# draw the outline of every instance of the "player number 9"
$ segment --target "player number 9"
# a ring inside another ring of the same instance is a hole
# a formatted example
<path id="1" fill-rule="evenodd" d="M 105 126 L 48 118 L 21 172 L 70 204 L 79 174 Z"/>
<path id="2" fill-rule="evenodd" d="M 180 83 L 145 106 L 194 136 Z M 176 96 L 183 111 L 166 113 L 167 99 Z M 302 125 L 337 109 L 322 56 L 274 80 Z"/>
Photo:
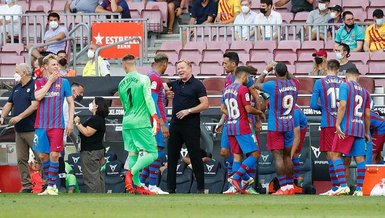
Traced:
<path id="1" fill-rule="evenodd" d="M 283 113 L 284 116 L 289 115 L 292 110 L 293 106 L 294 100 L 292 95 L 287 95 L 285 96 L 284 97 L 282 101 L 282 107 L 287 110 Z"/>

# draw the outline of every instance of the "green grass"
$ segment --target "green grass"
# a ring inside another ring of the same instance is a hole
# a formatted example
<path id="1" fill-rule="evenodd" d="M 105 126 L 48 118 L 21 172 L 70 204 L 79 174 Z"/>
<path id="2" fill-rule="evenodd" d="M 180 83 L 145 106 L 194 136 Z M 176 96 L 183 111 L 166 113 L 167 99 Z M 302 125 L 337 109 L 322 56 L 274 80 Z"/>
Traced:
<path id="1" fill-rule="evenodd" d="M 76 217 L 193 217 L 333 217 L 385 217 L 385 203 L 384 198 L 378 197 L 361 197 L 343 196 L 337 197 L 306 195 L 297 196 L 243 195 L 188 195 L 138 196 L 126 194 L 62 194 L 59 196 L 40 196 L 29 194 L 0 194 L 0 217 L 67 217 L 71 218 Z"/>

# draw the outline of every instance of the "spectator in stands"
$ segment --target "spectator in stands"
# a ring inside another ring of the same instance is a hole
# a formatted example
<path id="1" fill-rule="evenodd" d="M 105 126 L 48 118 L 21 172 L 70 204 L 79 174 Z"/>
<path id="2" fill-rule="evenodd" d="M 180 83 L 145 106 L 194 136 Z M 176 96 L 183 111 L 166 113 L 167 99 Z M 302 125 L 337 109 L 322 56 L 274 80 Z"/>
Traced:
<path id="1" fill-rule="evenodd" d="M 68 13 L 76 13 L 80 12 L 87 13 L 94 13 L 99 3 L 99 0 L 81 0 L 83 1 L 77 0 L 66 0 L 65 8 L 65 12 Z"/>
<path id="2" fill-rule="evenodd" d="M 38 58 L 33 62 L 33 77 L 34 75 L 37 79 L 38 78 L 42 77 L 44 70 L 43 65 L 43 61 L 44 57 L 42 56 Z"/>
<path id="3" fill-rule="evenodd" d="M 70 69 L 68 65 L 67 56 L 66 51 L 64 50 L 60 50 L 57 54 L 59 66 L 59 71 L 61 76 L 66 77 L 72 77 L 76 76 L 76 73 L 74 69 Z"/>
<path id="4" fill-rule="evenodd" d="M 16 72 L 14 76 L 15 80 L 17 83 L 13 89 L 7 103 L 5 104 L 1 113 L 0 121 L 0 125 L 3 125 L 4 119 L 12 109 L 12 117 L 9 121 L 8 125 L 15 125 L 15 134 L 17 158 L 17 163 L 21 181 L 22 188 L 21 192 L 26 193 L 32 193 L 32 185 L 30 181 L 30 176 L 28 160 L 30 148 L 32 148 L 34 139 L 34 126 L 36 115 L 36 111 L 38 104 L 34 96 L 35 82 L 31 77 L 32 73 L 30 66 L 24 63 L 16 66 Z M 38 156 L 36 152 L 34 156 Z"/>
<path id="5" fill-rule="evenodd" d="M 236 26 L 235 29 L 235 36 L 237 40 L 249 40 L 255 33 L 255 28 L 250 25 L 257 23 L 257 13 L 254 12 L 250 10 L 251 4 L 251 0 L 242 0 L 241 3 L 241 13 L 237 15 L 234 21 L 234 25 L 248 25 L 246 26 Z"/>
<path id="6" fill-rule="evenodd" d="M 373 13 L 373 19 L 375 23 L 369 26 L 366 30 L 365 37 L 364 50 L 367 51 L 384 51 L 385 47 L 385 31 L 384 12 L 380 9 L 376 9 Z"/>
<path id="7" fill-rule="evenodd" d="M 101 172 L 101 168 L 104 163 L 105 159 L 104 157 L 105 149 L 103 145 L 103 140 L 105 132 L 106 127 L 105 123 L 105 119 L 109 113 L 107 102 L 104 98 L 100 97 L 96 97 L 89 105 L 89 109 L 93 115 L 83 123 L 80 122 L 80 119 L 77 115 L 74 119 L 75 124 L 80 133 L 81 141 L 81 150 L 80 154 L 82 170 L 85 184 L 86 184 L 88 193 L 104 193 L 105 191 L 104 178 Z"/>
<path id="8" fill-rule="evenodd" d="M 311 70 L 310 75 L 317 76 L 321 75 L 325 75 L 325 74 L 327 70 L 327 52 L 323 49 L 321 49 L 315 53 L 313 53 L 314 61 L 314 63 L 312 71 Z"/>
<path id="9" fill-rule="evenodd" d="M 98 58 L 98 75 L 96 75 L 95 56 L 95 52 L 96 50 L 99 46 L 96 44 L 91 44 L 90 49 L 89 49 L 87 54 L 89 59 L 90 59 L 85 66 L 83 70 L 83 76 L 110 76 L 110 65 L 108 61 L 103 59 L 100 55 Z"/>
<path id="10" fill-rule="evenodd" d="M 338 75 L 345 75 L 347 70 L 351 68 L 356 68 L 355 64 L 348 60 L 348 57 L 350 57 L 350 48 L 347 44 L 343 43 L 342 43 L 335 48 L 336 58 L 338 60 L 340 64 L 339 71 Z"/>
<path id="11" fill-rule="evenodd" d="M 314 10 L 309 13 L 306 22 L 306 24 L 311 25 L 315 25 L 311 27 L 306 25 L 305 29 L 305 40 L 309 40 L 310 38 L 309 37 L 313 40 L 317 39 L 317 31 L 319 35 L 319 39 L 323 40 L 325 36 L 326 32 L 325 30 L 326 30 L 324 25 L 327 24 L 329 19 L 331 18 L 330 13 L 328 7 L 330 3 L 330 0 L 319 0 L 318 3 L 318 8 Z M 311 36 L 309 36 L 309 32 L 309 28 L 312 28 L 311 32 Z"/>
<path id="12" fill-rule="evenodd" d="M 44 41 L 45 43 L 54 42 L 58 42 L 45 47 L 41 47 L 36 49 L 32 51 L 32 55 L 33 59 L 32 63 L 34 63 L 34 60 L 42 56 L 45 56 L 49 54 L 55 54 L 55 55 L 61 50 L 65 50 L 66 46 L 66 42 L 65 41 L 61 42 L 58 41 L 65 39 L 68 35 L 68 31 L 66 27 L 62 25 L 60 25 L 60 18 L 59 14 L 53 12 L 48 15 L 49 28 L 46 32 L 44 36 Z M 30 45 L 26 47 L 29 50 L 32 46 Z"/>
<path id="13" fill-rule="evenodd" d="M 12 42 L 11 37 L 13 36 L 14 40 L 15 44 L 19 42 L 18 37 L 20 26 L 20 17 L 18 16 L 0 16 L 0 25 L 1 33 L 3 30 L 3 25 L 5 25 L 6 41 L 8 43 Z M 6 4 L 0 6 L 0 14 L 3 15 L 5 14 L 20 15 L 22 14 L 22 8 L 21 6 L 16 4 L 16 0 L 5 0 Z M 12 31 L 11 28 L 13 27 L 13 35 L 9 35 Z M 13 22 L 11 20 L 12 18 Z"/>
<path id="14" fill-rule="evenodd" d="M 131 16 L 127 2 L 124 0 L 102 0 L 95 10 L 96 13 L 119 13 L 121 14 L 121 18 L 126 19 L 132 18 L 131 17 Z"/>
<path id="15" fill-rule="evenodd" d="M 327 32 L 329 42 L 333 37 L 333 32 L 335 32 L 339 29 L 341 24 L 343 23 L 342 16 L 342 7 L 339 5 L 335 5 L 331 7 L 330 8 L 330 15 L 331 19 L 329 19 L 328 24 L 335 24 L 333 29 L 333 26 L 329 26 Z"/>
<path id="16" fill-rule="evenodd" d="M 356 51 L 362 51 L 363 47 L 364 36 L 364 32 L 362 28 L 354 23 L 354 16 L 352 12 L 350 11 L 344 11 L 342 15 L 344 25 L 339 28 L 336 34 L 335 39 L 336 46 L 338 46 L 338 44 L 344 43 L 348 45 L 349 46 L 351 51 L 355 52 Z"/>
<path id="17" fill-rule="evenodd" d="M 291 7 L 291 12 L 294 13 L 305 11 L 307 11 L 309 12 L 313 10 L 313 2 L 314 4 L 315 0 L 291 0 L 292 8 Z M 274 3 L 275 7 L 281 7 L 291 1 L 289 0 L 278 0 L 275 4 Z"/>
<path id="18" fill-rule="evenodd" d="M 168 4 L 168 34 L 172 34 L 173 33 L 175 18 L 178 18 L 188 6 L 188 1 L 184 0 L 167 0 Z"/>
<path id="19" fill-rule="evenodd" d="M 281 14 L 273 10 L 272 9 L 273 5 L 273 1 L 271 0 L 262 0 L 260 1 L 261 5 L 260 12 L 257 16 L 255 25 L 259 25 L 258 36 L 259 39 L 264 37 L 266 39 L 277 39 L 278 37 L 278 30 L 277 26 L 267 26 L 265 25 L 272 24 L 278 25 L 282 24 L 282 18 Z"/>
<path id="20" fill-rule="evenodd" d="M 238 0 L 219 0 L 218 3 L 218 9 L 217 16 L 215 20 L 215 23 L 218 24 L 232 24 L 234 21 L 236 16 L 241 12 L 241 8 L 240 1 Z"/>

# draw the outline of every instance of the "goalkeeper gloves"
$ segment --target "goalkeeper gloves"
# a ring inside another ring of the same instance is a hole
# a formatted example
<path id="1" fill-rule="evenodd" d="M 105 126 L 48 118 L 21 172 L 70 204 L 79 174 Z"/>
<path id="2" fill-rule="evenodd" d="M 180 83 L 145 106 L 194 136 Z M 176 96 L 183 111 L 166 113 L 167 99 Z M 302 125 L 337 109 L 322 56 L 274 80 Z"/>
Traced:
<path id="1" fill-rule="evenodd" d="M 159 130 L 159 123 L 157 114 L 155 114 L 151 116 L 152 118 L 153 125 L 152 132 L 153 136 L 155 136 Z"/>

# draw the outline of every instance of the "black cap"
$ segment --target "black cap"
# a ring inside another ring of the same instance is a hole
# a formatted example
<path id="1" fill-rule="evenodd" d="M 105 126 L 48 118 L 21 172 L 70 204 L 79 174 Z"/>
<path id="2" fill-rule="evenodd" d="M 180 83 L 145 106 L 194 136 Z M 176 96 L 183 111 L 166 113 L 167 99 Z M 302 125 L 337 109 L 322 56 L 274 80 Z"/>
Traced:
<path id="1" fill-rule="evenodd" d="M 339 5 L 334 5 L 331 7 L 328 8 L 333 11 L 342 12 L 342 7 Z"/>
<path id="2" fill-rule="evenodd" d="M 379 18 L 383 18 L 384 17 L 384 13 L 381 9 L 377 9 L 373 11 L 373 17 Z"/>
<path id="3" fill-rule="evenodd" d="M 320 0 L 317 2 L 322 3 L 330 2 L 330 0 Z"/>

